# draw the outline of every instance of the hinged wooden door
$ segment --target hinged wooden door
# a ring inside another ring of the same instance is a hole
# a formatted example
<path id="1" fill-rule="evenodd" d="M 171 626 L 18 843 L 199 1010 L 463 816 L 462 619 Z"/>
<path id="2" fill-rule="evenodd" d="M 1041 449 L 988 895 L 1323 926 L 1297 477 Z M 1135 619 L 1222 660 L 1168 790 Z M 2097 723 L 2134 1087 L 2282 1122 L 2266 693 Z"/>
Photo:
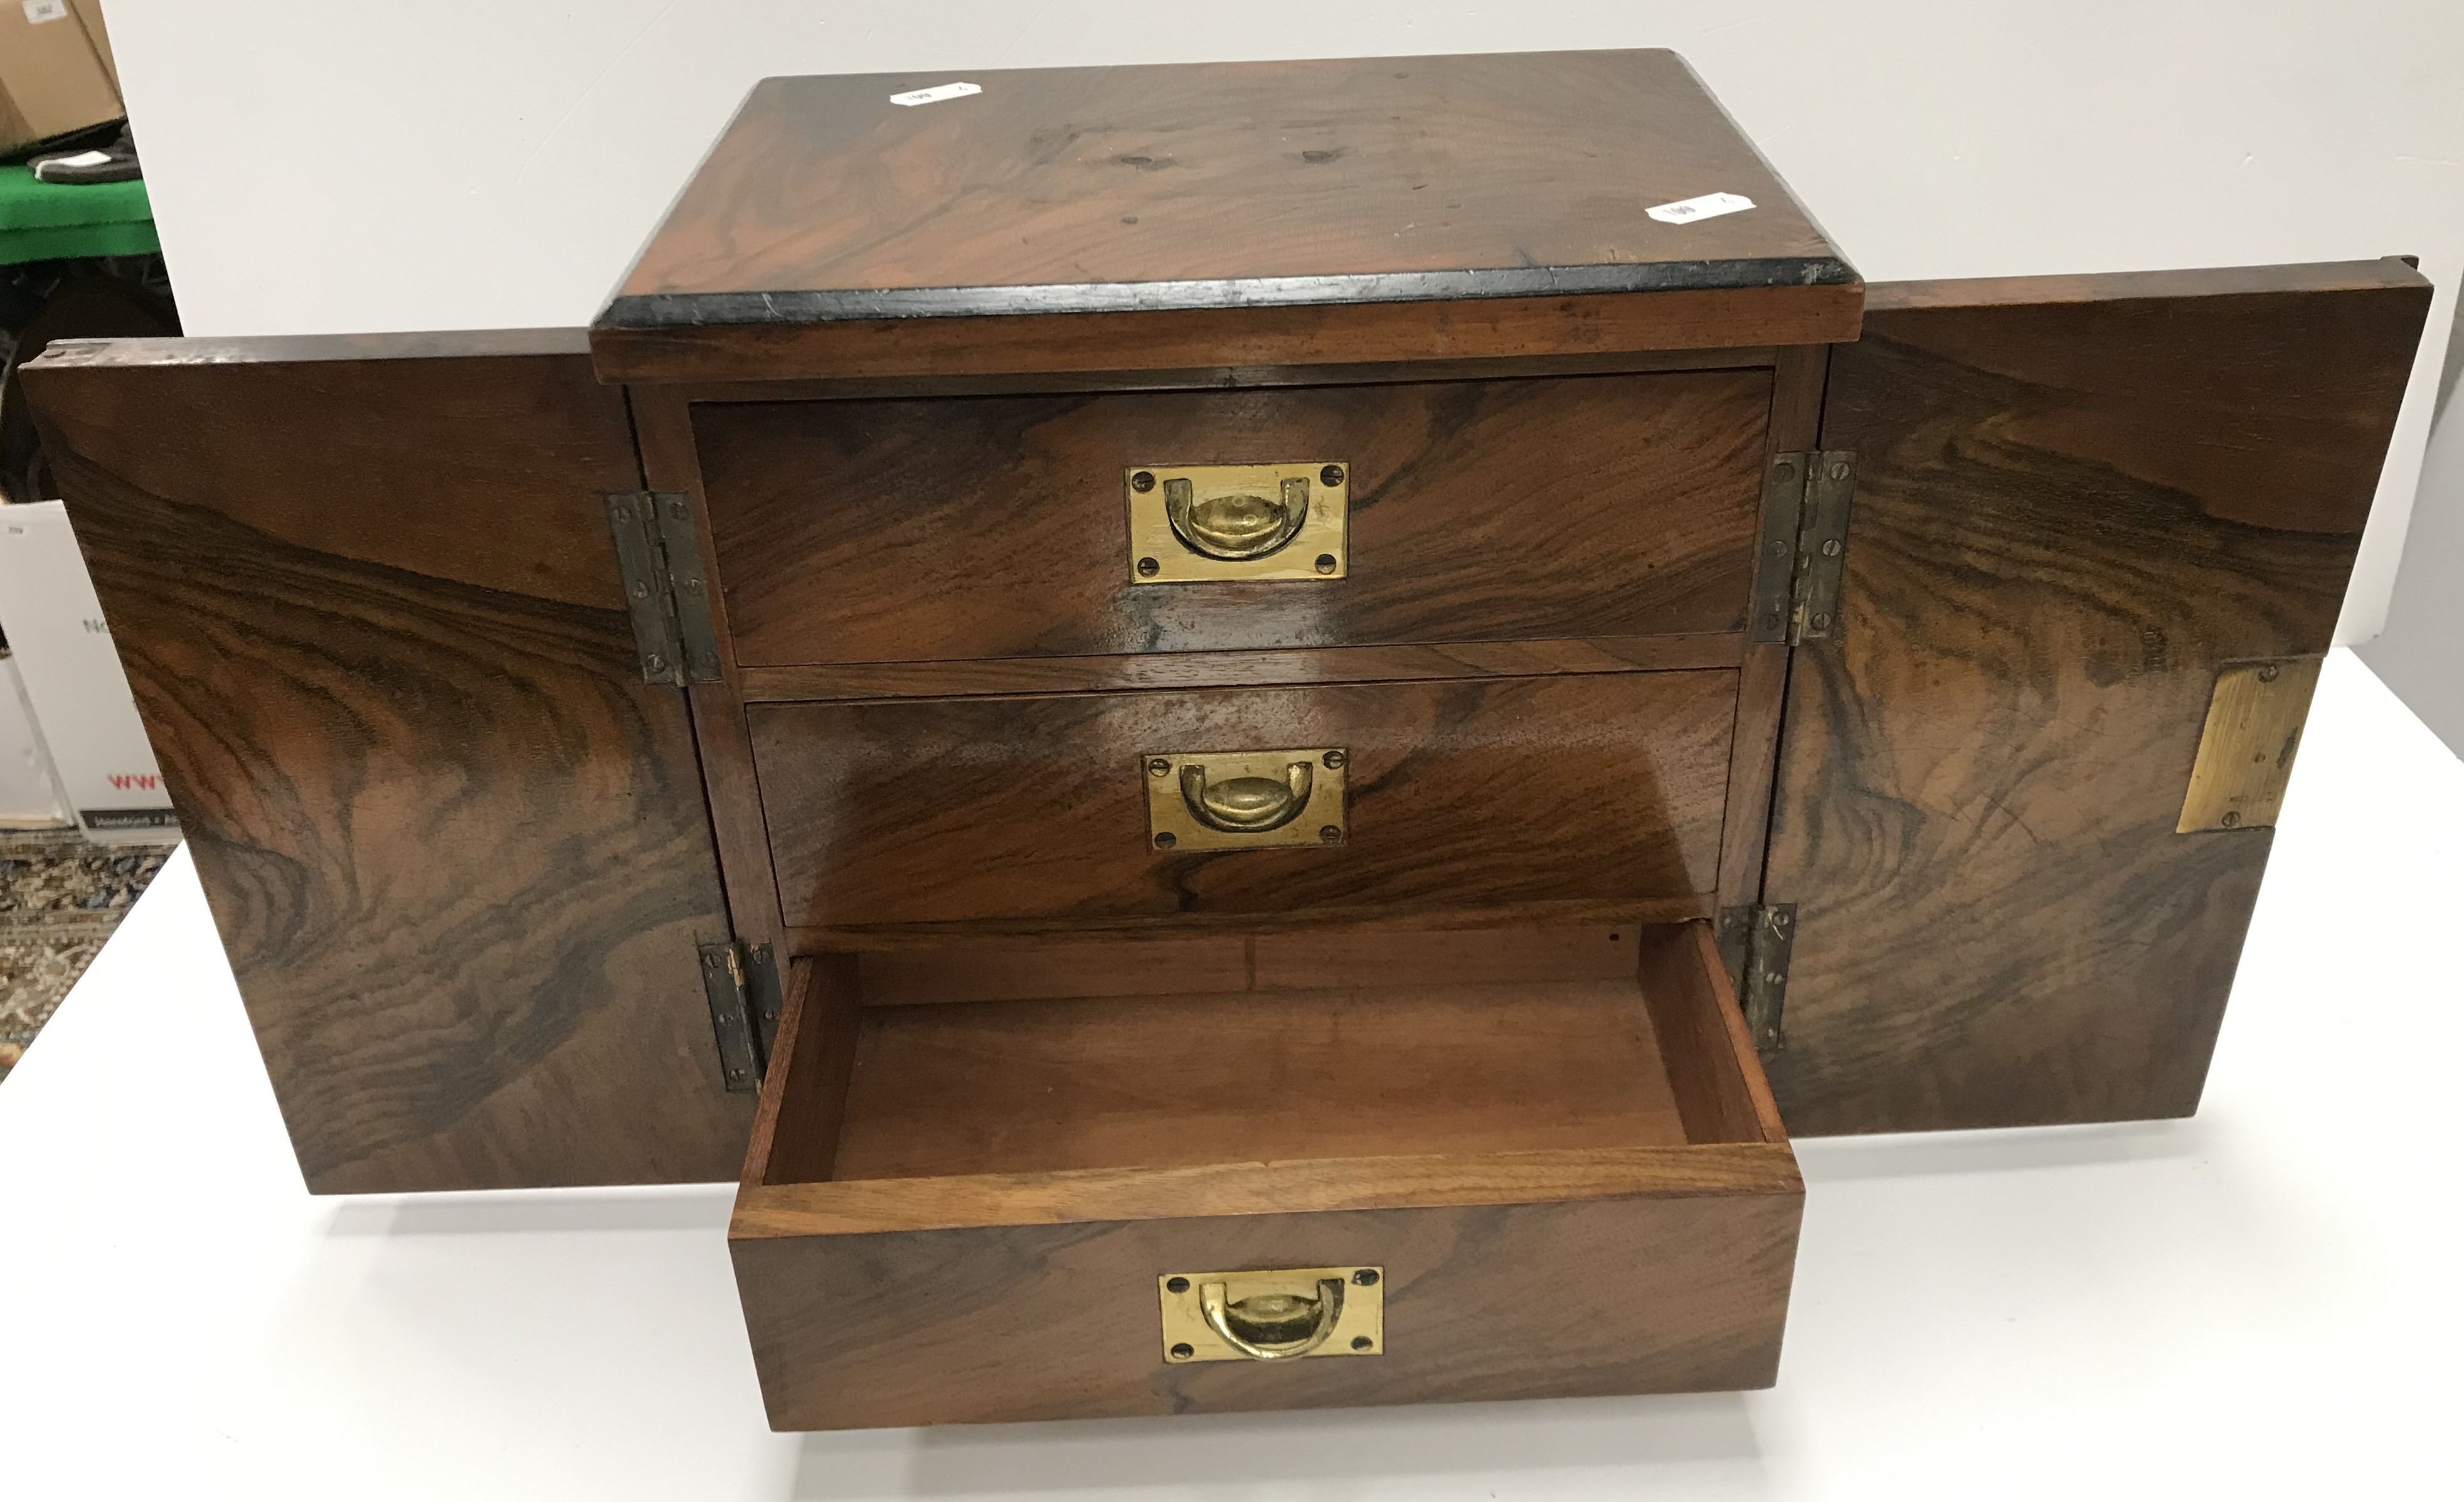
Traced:
<path id="1" fill-rule="evenodd" d="M 2326 652 L 2431 298 L 2427 281 L 2392 259 L 2328 266 L 1871 286 L 1860 341 L 1833 348 L 1819 446 L 1858 456 L 1838 632 L 1793 651 L 1763 902 L 1794 905 L 1795 928 L 1769 1074 L 1791 1131 L 1803 1135 L 2157 1117 L 2194 1111 L 2273 835 L 2261 827 L 2176 833 L 2215 681 L 2226 664 Z"/>
<path id="2" fill-rule="evenodd" d="M 604 498 L 642 485 L 623 392 L 595 383 L 578 333 L 138 342 L 59 346 L 28 371 L 28 388 L 312 1189 L 383 1191 L 731 1179 L 748 1128 L 752 1097 L 723 1089 L 696 945 L 730 939 L 684 693 L 643 681 Z"/>

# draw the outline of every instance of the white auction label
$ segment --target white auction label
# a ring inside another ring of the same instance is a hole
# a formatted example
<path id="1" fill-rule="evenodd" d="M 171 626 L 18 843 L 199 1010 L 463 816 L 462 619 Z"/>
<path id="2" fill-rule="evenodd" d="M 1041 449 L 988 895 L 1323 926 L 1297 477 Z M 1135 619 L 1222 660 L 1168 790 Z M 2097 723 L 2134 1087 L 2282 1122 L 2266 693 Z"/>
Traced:
<path id="1" fill-rule="evenodd" d="M 1646 211 L 1650 217 L 1666 223 L 1683 224 L 1752 209 L 1756 206 L 1745 196 L 1727 192 L 1715 192 L 1650 208 Z"/>
<path id="2" fill-rule="evenodd" d="M 24 0 L 22 11 L 29 24 L 39 24 L 66 19 L 69 13 L 67 0 Z"/>
<path id="3" fill-rule="evenodd" d="M 915 106 L 981 93 L 980 86 L 970 82 L 953 82 L 947 84 L 892 95 L 889 98 L 893 104 L 905 106 Z"/>

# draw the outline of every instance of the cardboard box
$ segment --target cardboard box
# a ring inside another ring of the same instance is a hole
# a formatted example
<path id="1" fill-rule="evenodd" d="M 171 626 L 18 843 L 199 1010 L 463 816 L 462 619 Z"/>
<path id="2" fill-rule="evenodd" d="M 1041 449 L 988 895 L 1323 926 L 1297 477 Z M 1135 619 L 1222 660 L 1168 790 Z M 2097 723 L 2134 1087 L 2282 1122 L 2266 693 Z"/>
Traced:
<path id="1" fill-rule="evenodd" d="M 61 501 L 0 506 L 0 632 L 5 632 L 58 783 L 87 838 L 101 842 L 164 842 L 179 837 L 169 800 Z"/>
<path id="2" fill-rule="evenodd" d="M 58 786 L 11 655 L 0 650 L 0 829 L 59 827 L 70 823 L 68 807 Z"/>
<path id="3" fill-rule="evenodd" d="M 104 24 L 101 0 L 72 0 L 72 5 L 102 66 L 115 96 L 124 100 L 114 56 Z"/>
<path id="4" fill-rule="evenodd" d="M 121 119 L 125 114 L 97 0 L 0 0 L 0 152 L 13 152 L 31 144 Z"/>

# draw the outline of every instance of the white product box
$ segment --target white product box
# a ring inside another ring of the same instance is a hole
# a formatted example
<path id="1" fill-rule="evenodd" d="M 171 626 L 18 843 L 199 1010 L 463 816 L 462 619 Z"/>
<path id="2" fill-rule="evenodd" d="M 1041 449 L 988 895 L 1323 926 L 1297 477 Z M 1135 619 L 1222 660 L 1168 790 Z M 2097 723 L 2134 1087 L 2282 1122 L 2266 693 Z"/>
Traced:
<path id="1" fill-rule="evenodd" d="M 11 655 L 0 650 L 0 828 L 56 828 L 70 823 L 67 804 L 55 780 L 47 751 L 35 724 Z"/>
<path id="2" fill-rule="evenodd" d="M 0 622 L 58 783 L 88 838 L 102 842 L 163 841 L 177 838 L 177 823 L 62 502 L 0 506 Z"/>

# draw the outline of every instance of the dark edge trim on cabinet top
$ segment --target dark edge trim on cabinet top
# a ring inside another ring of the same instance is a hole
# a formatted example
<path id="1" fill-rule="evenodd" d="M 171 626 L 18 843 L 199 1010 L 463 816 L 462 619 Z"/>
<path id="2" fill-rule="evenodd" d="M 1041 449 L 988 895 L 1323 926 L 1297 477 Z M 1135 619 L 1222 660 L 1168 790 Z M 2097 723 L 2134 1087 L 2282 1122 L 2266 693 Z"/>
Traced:
<path id="1" fill-rule="evenodd" d="M 659 293 L 617 297 L 592 324 L 602 331 L 753 324 L 797 324 L 915 318 L 1130 312 L 1585 295 L 1672 290 L 1735 290 L 1856 284 L 1859 274 L 1837 257 L 1821 256 L 1217 279 L 979 287 L 852 289 L 693 294 Z"/>

